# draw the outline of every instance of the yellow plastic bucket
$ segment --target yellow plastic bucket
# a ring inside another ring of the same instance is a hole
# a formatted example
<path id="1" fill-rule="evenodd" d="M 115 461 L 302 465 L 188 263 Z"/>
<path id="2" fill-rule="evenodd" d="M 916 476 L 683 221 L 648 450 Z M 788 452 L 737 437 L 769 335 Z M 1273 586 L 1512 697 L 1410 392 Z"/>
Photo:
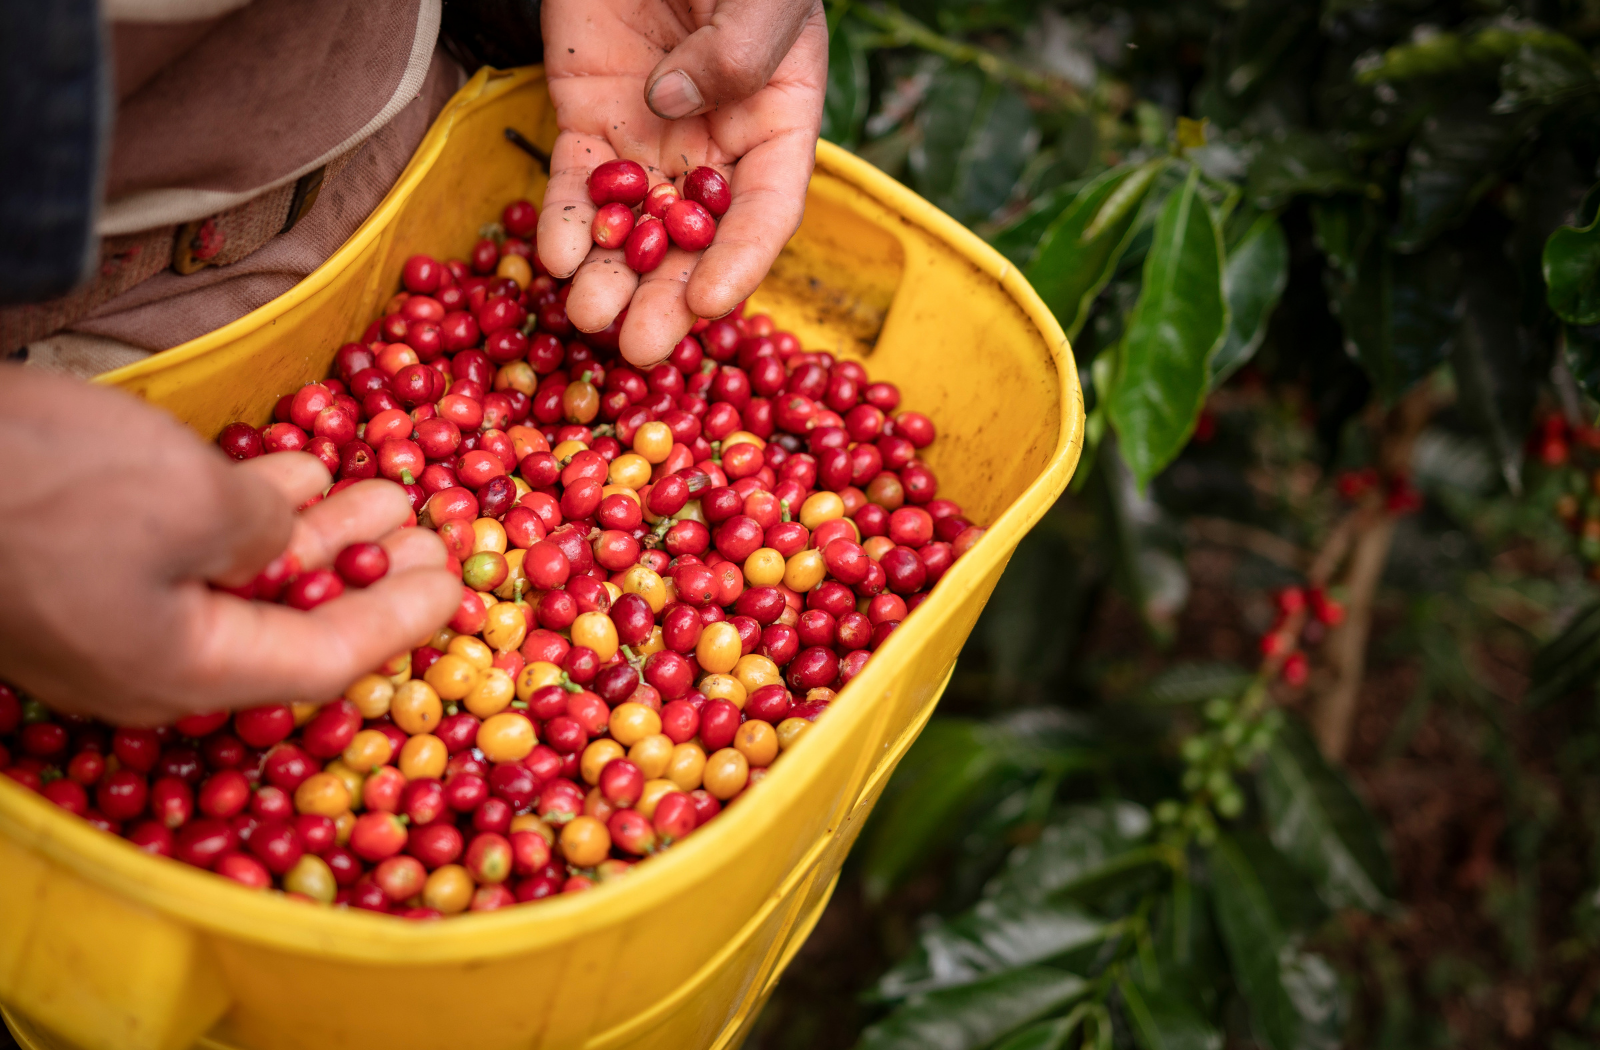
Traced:
<path id="1" fill-rule="evenodd" d="M 425 924 L 313 907 L 238 887 L 96 831 L 5 778 L 0 779 L 0 1000 L 24 1047 L 87 1050 L 180 1050 L 192 1046 L 257 1050 L 523 1050 L 736 1047 L 827 901 L 844 858 L 891 772 L 931 714 L 963 643 L 1015 545 L 1064 489 L 1079 455 L 1084 417 L 1075 365 L 1062 330 L 1018 272 L 971 233 L 862 160 L 822 143 L 802 227 L 751 304 L 814 348 L 862 358 L 941 428 L 928 457 L 946 494 L 989 530 L 769 777 L 707 828 L 618 882 L 533 905 Z M 402 260 L 415 251 L 461 256 L 508 199 L 541 197 L 546 178 L 534 161 L 503 138 L 508 125 L 548 147 L 556 134 L 541 69 L 478 73 L 446 108 L 389 196 L 346 245 L 295 289 L 222 330 L 103 378 L 165 407 L 209 437 L 234 418 L 265 422 L 277 395 L 327 372 L 336 345 L 359 334 L 395 288 Z"/>

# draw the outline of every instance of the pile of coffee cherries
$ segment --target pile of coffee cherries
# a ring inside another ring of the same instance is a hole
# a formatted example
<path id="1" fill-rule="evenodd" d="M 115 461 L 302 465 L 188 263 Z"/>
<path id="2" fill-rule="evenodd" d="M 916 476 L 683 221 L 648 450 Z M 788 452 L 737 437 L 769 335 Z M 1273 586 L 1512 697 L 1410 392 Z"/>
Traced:
<path id="1" fill-rule="evenodd" d="M 690 251 L 704 250 L 712 243 L 719 220 L 731 205 L 729 182 L 715 168 L 700 166 L 687 173 L 681 195 L 674 182 L 663 182 L 651 188 L 646 170 L 636 162 L 618 159 L 599 165 L 588 179 L 588 194 L 598 209 L 590 230 L 595 244 L 606 249 L 622 249 L 626 266 L 639 273 L 651 272 L 663 262 L 669 243 Z"/>
<path id="2" fill-rule="evenodd" d="M 937 493 L 936 477 L 918 455 L 936 436 L 928 417 L 898 410 L 900 394 L 856 363 L 809 351 L 761 314 L 698 322 L 665 363 L 640 371 L 618 357 L 618 324 L 596 334 L 575 333 L 564 315 L 565 285 L 540 272 L 530 240 L 538 213 L 524 201 L 505 209 L 502 237 L 482 239 L 467 262 L 412 256 L 382 318 L 335 354 L 335 375 L 282 397 L 268 426 L 228 425 L 219 444 L 237 459 L 294 449 L 317 455 L 337 479 L 328 491 L 380 477 L 405 487 L 418 525 L 436 530 L 464 587 L 449 626 L 353 683 L 334 701 L 191 716 L 163 729 L 116 728 L 57 714 L 0 686 L 0 767 L 15 780 L 138 846 L 258 888 L 415 919 L 492 909 L 591 887 L 691 834 L 764 777 L 983 531 Z M 356 543 L 326 568 L 303 568 L 285 554 L 236 595 L 308 609 L 382 577 L 389 567 L 381 546 Z"/>

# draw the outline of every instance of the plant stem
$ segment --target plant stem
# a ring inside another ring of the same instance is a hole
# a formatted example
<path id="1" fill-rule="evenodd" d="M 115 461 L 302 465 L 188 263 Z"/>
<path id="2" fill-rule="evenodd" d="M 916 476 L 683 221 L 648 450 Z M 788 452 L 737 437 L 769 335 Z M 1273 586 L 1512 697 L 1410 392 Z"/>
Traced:
<path id="1" fill-rule="evenodd" d="M 895 8 L 886 8 L 875 5 L 852 4 L 849 9 L 855 17 L 886 33 L 898 46 L 913 46 L 961 64 L 974 65 L 991 78 L 1011 83 L 1025 91 L 1042 96 L 1065 108 L 1078 111 L 1086 108 L 1084 97 L 1076 87 L 1061 78 L 1039 73 L 1002 57 L 988 50 L 943 36 Z"/>

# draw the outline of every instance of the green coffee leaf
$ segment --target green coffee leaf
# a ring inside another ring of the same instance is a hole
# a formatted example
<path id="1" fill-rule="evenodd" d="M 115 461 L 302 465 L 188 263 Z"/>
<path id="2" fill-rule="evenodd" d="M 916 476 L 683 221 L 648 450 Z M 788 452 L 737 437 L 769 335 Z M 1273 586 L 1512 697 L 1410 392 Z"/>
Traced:
<path id="1" fill-rule="evenodd" d="M 1495 113 L 1510 113 L 1527 107 L 1555 105 L 1594 91 L 1596 86 L 1596 78 L 1588 57 L 1579 45 L 1567 38 L 1559 37 L 1567 46 L 1541 47 L 1526 42 L 1504 60 L 1499 75 L 1501 94 L 1492 107 Z"/>
<path id="2" fill-rule="evenodd" d="M 1347 1007 L 1336 976 L 1324 960 L 1301 950 L 1289 934 L 1255 865 L 1232 839 L 1223 835 L 1209 853 L 1213 908 L 1239 989 L 1247 1005 L 1255 1035 L 1272 1050 L 1335 1050 L 1339 1046 Z"/>
<path id="3" fill-rule="evenodd" d="M 995 1050 L 1064 1050 L 1069 1037 L 1082 1022 L 1082 1007 L 1063 1017 L 1033 1025 L 1018 1032 L 996 1045 Z"/>
<path id="4" fill-rule="evenodd" d="M 1233 698 L 1239 696 L 1255 676 L 1250 671 L 1238 665 L 1224 662 L 1178 664 L 1161 673 L 1146 686 L 1139 699 L 1145 703 L 1167 705 L 1202 702 L 1216 697 Z"/>
<path id="5" fill-rule="evenodd" d="M 1392 238 L 1395 249 L 1407 253 L 1418 251 L 1442 231 L 1461 222 L 1479 198 L 1502 178 L 1502 169 L 1510 162 L 1528 129 L 1528 116 L 1492 114 L 1488 98 L 1479 92 L 1465 91 L 1451 95 L 1423 124 L 1410 144 L 1400 182 L 1400 217 Z"/>
<path id="6" fill-rule="evenodd" d="M 1569 325 L 1588 326 L 1600 324 L 1600 219 L 1593 219 L 1581 227 L 1563 226 L 1552 233 L 1546 242 L 1542 258 L 1542 266 L 1550 308 Z"/>
<path id="7" fill-rule="evenodd" d="M 991 729 L 982 723 L 963 719 L 941 718 L 931 721 L 903 761 L 873 821 L 865 852 L 864 883 L 869 899 L 882 899 L 944 841 L 957 825 L 956 817 L 979 791 L 1003 770 L 1006 758 Z"/>
<path id="8" fill-rule="evenodd" d="M 1212 387 L 1216 387 L 1253 356 L 1265 338 L 1270 317 L 1287 284 L 1289 252 L 1287 239 L 1277 219 L 1270 215 L 1262 215 L 1253 222 L 1239 241 L 1226 255 L 1224 278 L 1230 321 L 1227 336 L 1212 362 Z"/>
<path id="9" fill-rule="evenodd" d="M 1381 396 L 1390 402 L 1442 363 L 1459 320 L 1460 258 L 1453 250 L 1434 244 L 1418 256 L 1401 260 L 1385 247 L 1380 229 L 1381 219 L 1372 206 L 1348 197 L 1312 203 L 1313 228 L 1330 265 L 1325 269 L 1330 305 L 1341 324 L 1347 342 Z"/>
<path id="10" fill-rule="evenodd" d="M 821 134 L 823 138 L 850 149 L 858 143 L 868 109 L 870 88 L 866 53 L 859 43 L 859 31 L 853 20 L 846 18 L 836 26 L 830 38 L 828 80 L 824 104 Z"/>
<path id="11" fill-rule="evenodd" d="M 1196 1005 L 1180 997 L 1164 985 L 1153 988 L 1124 977 L 1116 983 L 1138 1045 L 1143 1050 L 1220 1050 L 1222 1039 L 1220 1032 L 1207 1021 Z"/>
<path id="12" fill-rule="evenodd" d="M 1543 706 L 1582 686 L 1593 684 L 1600 672 L 1600 603 L 1595 603 L 1580 611 L 1557 637 L 1544 645 L 1535 656 L 1532 668 L 1532 683 L 1527 695 L 1527 703 L 1534 708 Z"/>
<path id="13" fill-rule="evenodd" d="M 1043 233 L 1025 274 L 1058 319 L 1069 338 L 1075 338 L 1088 317 L 1091 304 L 1114 273 L 1139 214 L 1139 205 L 1154 178 L 1166 164 L 1164 159 L 1140 165 L 1112 169 L 1086 184 Z"/>
<path id="14" fill-rule="evenodd" d="M 1019 94 L 970 67 L 945 65 L 936 75 L 916 119 L 921 138 L 913 144 L 908 158 L 912 185 L 925 196 L 963 223 L 986 219 L 1007 200 L 1038 142 L 1033 113 Z"/>
<path id="15" fill-rule="evenodd" d="M 1267 752 L 1257 782 L 1272 841 L 1315 885 L 1319 894 L 1331 908 L 1356 907 L 1379 911 L 1387 907 L 1394 892 L 1394 879 L 1378 825 L 1339 770 L 1328 764 L 1301 723 L 1292 719 L 1279 730 Z"/>
<path id="16" fill-rule="evenodd" d="M 999 228 L 989 237 L 990 245 L 1020 267 L 1026 269 L 1031 265 L 1046 231 L 1076 199 L 1081 191 L 1089 184 L 1089 180 L 1074 180 L 1051 188 L 1028 206 L 1023 213 Z"/>
<path id="17" fill-rule="evenodd" d="M 987 898 L 1011 897 L 1038 904 L 1054 896 L 1065 896 L 1139 867 L 1160 863 L 1161 855 L 1139 847 L 1147 840 L 1152 823 L 1145 808 L 1123 799 L 1097 805 L 1072 807 L 1045 828 L 1036 842 L 1013 851 L 1005 868 L 983 890 Z"/>
<path id="18" fill-rule="evenodd" d="M 1121 452 L 1141 487 L 1145 485 L 1178 454 L 1191 432 L 1209 386 L 1211 358 L 1226 335 L 1229 317 L 1222 281 L 1223 264 L 1221 235 L 1212 207 L 1199 195 L 1199 169 L 1191 169 L 1181 189 L 1171 194 L 1160 215 L 1144 265 L 1142 290 L 1124 333 L 1117 378 L 1108 400 L 1108 416 L 1118 435 Z"/>
<path id="19" fill-rule="evenodd" d="M 1083 996 L 1090 986 L 1079 976 L 1050 967 L 1030 967 L 1003 973 L 967 986 L 912 997 L 883 1020 L 865 1030 L 855 1050 L 978 1050 Z"/>
<path id="20" fill-rule="evenodd" d="M 973 983 L 996 973 L 1044 962 L 1105 938 L 1108 934 L 1106 923 L 1071 905 L 1028 903 L 1012 897 L 981 900 L 974 908 L 923 932 L 913 953 L 894 966 L 878 983 L 877 996 L 888 1000 Z"/>
<path id="21" fill-rule="evenodd" d="M 1481 252 L 1471 255 L 1463 269 L 1464 315 L 1452 348 L 1451 360 L 1463 413 L 1486 439 L 1510 491 L 1520 493 L 1524 438 L 1530 428 L 1540 380 L 1550 366 L 1546 349 L 1521 322 L 1521 299 L 1516 270 L 1497 252 Z"/>
<path id="22" fill-rule="evenodd" d="M 1366 183 L 1350 168 L 1348 152 L 1335 143 L 1330 136 L 1295 130 L 1263 143 L 1250 165 L 1246 188 L 1246 197 L 1263 210 L 1273 210 L 1283 207 L 1294 197 L 1301 195 L 1327 196 L 1342 192 L 1363 193 Z"/>

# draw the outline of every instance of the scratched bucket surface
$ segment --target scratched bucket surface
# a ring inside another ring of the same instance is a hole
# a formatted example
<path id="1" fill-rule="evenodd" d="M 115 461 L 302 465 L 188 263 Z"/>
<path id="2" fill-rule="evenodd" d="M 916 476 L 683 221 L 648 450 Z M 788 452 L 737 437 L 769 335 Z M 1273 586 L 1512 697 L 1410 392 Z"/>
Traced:
<path id="1" fill-rule="evenodd" d="M 766 997 L 826 905 L 844 858 L 894 767 L 930 716 L 966 637 L 1016 544 L 1063 490 L 1080 455 L 1084 417 L 1076 368 L 1061 328 L 1014 267 L 952 219 L 852 154 L 822 142 L 802 226 L 751 303 L 812 348 L 866 361 L 874 377 L 898 384 L 905 404 L 934 418 L 941 436 L 926 454 L 945 495 L 989 528 L 770 776 L 708 827 L 618 882 L 536 904 L 427 924 L 304 905 L 143 853 L 0 777 L 0 1000 L 23 1046 L 45 1050 L 181 1050 L 192 1046 L 246 1050 L 437 1050 L 469 1038 L 475 1050 L 737 1047 Z M 410 253 L 462 256 L 509 199 L 542 197 L 545 173 L 502 134 L 511 125 L 548 149 L 556 132 L 541 68 L 476 74 L 443 112 L 394 189 L 348 243 L 292 291 L 214 333 L 101 378 L 165 407 L 209 439 L 233 418 L 265 423 L 277 396 L 328 372 L 335 348 L 377 317 Z"/>

